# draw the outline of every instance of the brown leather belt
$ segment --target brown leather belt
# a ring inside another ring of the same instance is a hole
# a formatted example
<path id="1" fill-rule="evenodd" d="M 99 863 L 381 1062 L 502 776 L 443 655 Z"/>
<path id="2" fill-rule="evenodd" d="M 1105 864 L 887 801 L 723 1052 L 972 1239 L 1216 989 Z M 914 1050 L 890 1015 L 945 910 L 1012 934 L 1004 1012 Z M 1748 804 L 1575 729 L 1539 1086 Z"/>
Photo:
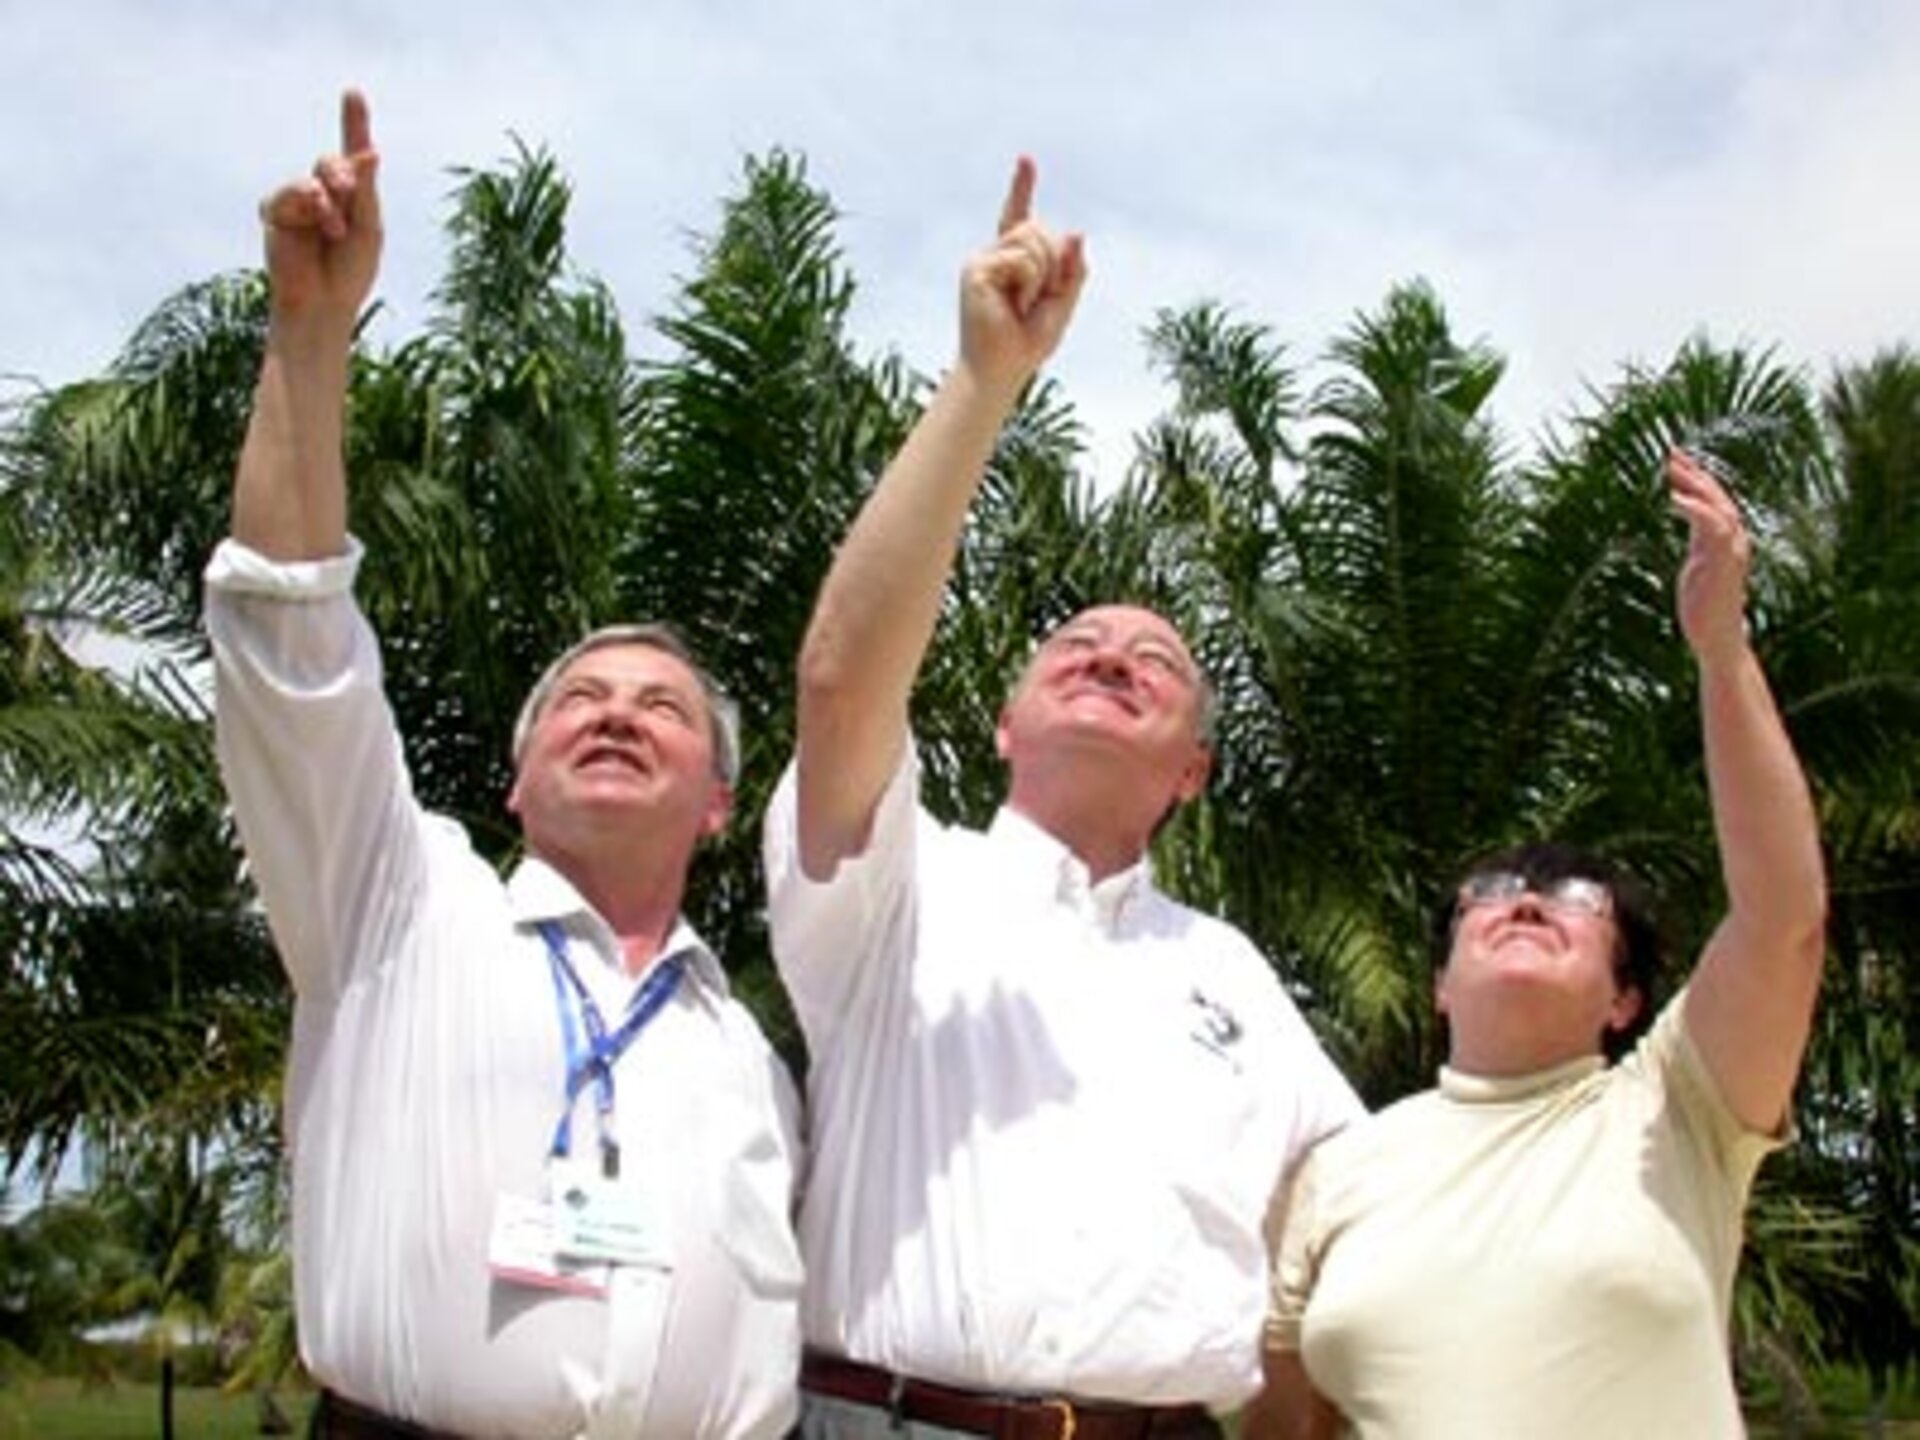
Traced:
<path id="1" fill-rule="evenodd" d="M 459 1436 L 409 1421 L 392 1418 L 349 1400 L 329 1390 L 322 1390 L 316 1403 L 308 1433 L 309 1440 L 462 1440 Z"/>
<path id="2" fill-rule="evenodd" d="M 801 1384 L 805 1392 L 884 1410 L 892 1416 L 1002 1440 L 1218 1440 L 1222 1432 L 1210 1413 L 1200 1405 L 1146 1406 L 1054 1396 L 998 1394 L 959 1388 L 911 1378 L 836 1356 L 809 1350 L 802 1359 Z"/>

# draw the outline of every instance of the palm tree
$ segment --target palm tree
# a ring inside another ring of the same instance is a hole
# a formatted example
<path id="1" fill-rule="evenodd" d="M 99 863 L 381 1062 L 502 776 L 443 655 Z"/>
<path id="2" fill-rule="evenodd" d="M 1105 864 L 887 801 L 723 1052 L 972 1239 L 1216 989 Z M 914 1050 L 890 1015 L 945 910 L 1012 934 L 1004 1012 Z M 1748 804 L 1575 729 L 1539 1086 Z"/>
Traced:
<path id="1" fill-rule="evenodd" d="M 1412 1088 L 1432 1067 L 1424 943 L 1431 889 L 1476 836 L 1504 688 L 1497 642 L 1512 612 L 1500 567 L 1514 547 L 1519 515 L 1497 482 L 1498 448 L 1482 408 L 1501 370 L 1491 351 L 1454 343 L 1433 293 L 1415 285 L 1393 292 L 1378 318 L 1362 319 L 1331 351 L 1334 372 L 1300 407 L 1297 378 L 1268 334 L 1213 307 L 1162 317 L 1149 339 L 1157 362 L 1178 388 L 1174 411 L 1143 438 L 1139 463 L 1114 511 L 1138 513 L 1167 572 L 1157 587 L 1173 598 L 1222 692 L 1219 774 L 1207 804 L 1166 838 L 1169 863 L 1191 889 L 1256 935 L 1330 1035 L 1363 1090 L 1378 1099 Z"/>
<path id="2" fill-rule="evenodd" d="M 1837 377 L 1822 412 L 1804 379 L 1768 356 L 1692 342 L 1660 370 L 1630 369 L 1517 460 L 1487 415 L 1504 363 L 1486 344 L 1459 342 L 1431 288 L 1406 284 L 1335 340 L 1310 383 L 1268 329 L 1212 304 L 1162 314 L 1146 340 L 1174 402 L 1142 436 L 1126 483 L 1103 496 L 1086 479 L 1072 404 L 1050 383 L 1034 387 L 1001 440 L 966 536 L 913 711 L 934 810 L 978 822 L 1003 793 L 992 722 L 1034 637 L 1092 600 L 1133 597 L 1166 611 L 1192 638 L 1221 694 L 1216 785 L 1162 833 L 1156 859 L 1171 885 L 1254 935 L 1371 1100 L 1424 1085 L 1438 1056 L 1426 945 L 1442 885 L 1477 851 L 1548 832 L 1611 849 L 1657 880 L 1682 948 L 1696 947 L 1719 904 L 1688 663 L 1668 598 L 1682 540 L 1656 477 L 1669 444 L 1696 443 L 1731 467 L 1763 555 L 1754 577 L 1754 631 L 1815 779 L 1834 856 L 1836 970 L 1809 1074 L 1805 1127 L 1818 1163 L 1787 1173 L 1759 1216 L 1748 1335 L 1804 1334 L 1845 1311 L 1909 1356 L 1915 1307 L 1913 989 L 1916 665 L 1916 363 L 1903 351 Z M 637 365 L 612 297 L 565 256 L 569 187 L 550 155 L 520 145 L 498 169 L 457 172 L 448 267 L 423 334 L 353 362 L 348 436 L 352 528 L 368 545 L 359 593 L 383 640 L 391 696 L 422 800 L 459 817 L 502 864 L 518 847 L 503 813 L 510 720 L 537 668 L 590 625 L 637 617 L 675 620 L 744 705 L 747 742 L 736 826 L 700 860 L 688 907 L 789 1054 L 798 1048 L 766 956 L 754 818 L 792 747 L 792 663 L 827 559 L 926 397 L 929 382 L 893 356 L 859 357 L 844 332 L 855 288 L 834 241 L 835 210 L 794 155 L 751 159 L 657 326 L 663 357 Z M 0 1135 L 10 1165 L 87 1127 L 110 1142 L 140 1123 L 249 1162 L 249 1194 L 268 1194 L 277 1158 L 271 1115 L 286 997 L 219 817 L 196 688 L 198 570 L 220 534 L 264 328 L 264 282 L 249 273 L 190 286 L 154 314 L 107 376 L 17 405 L 0 445 L 0 786 L 0 894 L 10 899 Z M 57 643 L 77 622 L 131 637 L 158 659 L 131 682 L 92 673 Z M 99 858 L 84 868 L 29 829 L 85 815 Z M 1844 1290 L 1864 1243 L 1910 1257 L 1879 1289 Z M 1831 1219 L 1841 1200 L 1873 1211 L 1859 1242 Z"/>
<path id="3" fill-rule="evenodd" d="M 0 881 L 7 966 L 0 994 L 7 1071 L 0 1092 L 0 1150 L 7 1172 L 33 1164 L 51 1171 L 84 1117 L 103 1123 L 141 1110 L 147 1095 L 181 1073 L 184 1034 L 146 1001 L 97 1009 L 91 999 L 147 984 L 140 955 L 89 944 L 86 934 L 125 920 L 125 880 L 159 832 L 208 799 L 209 758 L 200 700 L 163 648 L 170 637 L 169 616 L 149 586 L 91 566 L 58 523 L 44 480 L 51 460 L 73 453 L 104 406 L 106 387 L 89 386 L 43 399 L 17 416 L 0 449 L 0 797 Z M 140 648 L 151 658 L 127 674 L 76 659 L 74 646 Z"/>
<path id="4" fill-rule="evenodd" d="M 9 689 L 0 698 L 0 769 L 10 818 L 84 823 L 93 854 L 83 866 L 60 850 L 0 835 L 0 881 L 31 902 L 9 905 L 0 1132 L 6 1167 L 54 1162 L 83 1126 L 100 1171 L 130 1196 L 157 1172 L 130 1166 L 157 1137 L 184 1153 L 219 1156 L 204 1212 L 221 1218 L 236 1171 L 270 1185 L 280 1157 L 275 1114 L 288 1011 L 285 985 L 238 870 L 212 763 L 203 696 L 184 668 L 200 656 L 198 571 L 226 523 L 228 494 L 263 337 L 264 285 L 253 274 L 187 287 L 143 325 L 108 377 L 33 397 L 8 418 L 0 499 Z M 456 263 L 441 330 L 390 361 L 357 362 L 355 452 L 367 481 L 355 489 L 355 526 L 384 556 L 365 591 L 399 647 L 447 661 L 452 688 L 401 687 L 399 700 L 427 718 L 414 726 L 428 797 L 467 815 L 498 813 L 486 784 L 503 774 L 506 727 L 526 675 L 503 681 L 514 656 L 589 609 L 544 567 L 487 566 L 486 538 L 535 534 L 529 515 L 578 513 L 591 488 L 614 491 L 613 445 L 571 467 L 581 437 L 551 401 L 596 365 L 619 385 L 626 364 L 603 297 L 558 295 L 551 219 L 565 200 L 551 169 L 529 157 L 514 175 L 474 177 L 456 217 Z M 55 641 L 78 625 L 127 639 L 141 666 L 132 681 L 77 664 Z M 517 297 L 468 273 L 487 243 L 537 276 Z M 486 595 L 523 618 L 490 638 L 481 616 L 448 626 L 444 604 L 480 610 Z M 607 549 L 589 549 L 574 578 L 610 577 Z M 474 712 L 487 716 L 492 747 L 467 743 L 462 726 Z M 460 356 L 443 337 L 459 334 L 472 342 Z"/>
<path id="5" fill-rule="evenodd" d="M 793 666 L 817 586 L 839 537 L 904 432 L 911 382 L 897 364 L 863 365 L 854 355 L 844 325 L 856 290 L 833 237 L 836 213 L 799 158 L 777 151 L 744 163 L 739 192 L 725 201 L 714 232 L 693 242 L 694 268 L 655 323 L 666 353 L 643 369 L 636 390 L 628 458 L 634 520 L 617 538 L 618 604 L 624 614 L 667 618 L 679 626 L 741 706 L 744 754 L 733 824 L 697 860 L 693 881 L 699 924 L 784 1052 L 798 1059 L 800 1041 L 771 968 L 764 923 L 757 819 L 793 745 Z"/>
<path id="6" fill-rule="evenodd" d="M 351 387 L 348 467 L 351 524 L 368 548 L 359 594 L 382 640 L 390 695 L 422 802 L 460 818 L 488 854 L 505 857 L 517 843 L 502 806 L 511 779 L 506 740 L 524 691 L 545 661 L 614 609 L 617 574 L 613 552 L 634 511 L 624 463 L 631 378 L 624 333 L 604 286 L 571 272 L 563 245 L 570 189 L 550 155 L 523 148 L 499 171 L 460 171 L 449 228 L 453 251 L 425 333 L 384 358 L 361 358 Z"/>
<path id="7" fill-rule="evenodd" d="M 1834 1349 L 1864 1364 L 1880 1408 L 1894 1380 L 1920 1362 L 1920 1058 L 1920 758 L 1913 743 L 1920 721 L 1920 360 L 1900 348 L 1836 373 L 1823 398 L 1835 461 L 1802 532 L 1809 563 L 1804 595 L 1798 596 L 1792 658 L 1796 727 L 1806 735 L 1820 792 L 1832 879 L 1831 956 L 1802 1115 L 1810 1176 L 1858 1218 L 1862 1230 L 1854 1256 L 1860 1278 L 1829 1326 Z"/>
<path id="8" fill-rule="evenodd" d="M 142 1262 L 123 1242 L 101 1210 L 82 1197 L 63 1196 L 33 1206 L 0 1224 L 0 1339 L 0 1383 L 49 1369 L 62 1370 L 81 1366 L 79 1336 L 86 1327 L 115 1318 L 104 1302 L 138 1273 Z"/>
<path id="9" fill-rule="evenodd" d="M 1176 605 L 1223 690 L 1218 777 L 1208 802 L 1162 837 L 1161 862 L 1189 894 L 1230 914 L 1264 945 L 1369 1098 L 1382 1102 L 1425 1084 L 1439 1055 L 1430 1009 L 1432 918 L 1446 898 L 1439 888 L 1478 851 L 1550 834 L 1613 852 L 1657 884 L 1677 954 L 1695 954 L 1723 903 L 1702 775 L 1693 671 L 1670 614 L 1682 540 L 1659 483 L 1661 457 L 1676 442 L 1707 448 L 1733 477 L 1759 546 L 1751 608 L 1756 637 L 1829 818 L 1846 813 L 1878 902 L 1863 976 L 1883 999 L 1897 934 L 1889 902 L 1912 906 L 1912 807 L 1913 583 L 1911 538 L 1914 524 L 1887 478 L 1841 506 L 1823 421 L 1804 378 L 1765 355 L 1690 342 L 1660 371 L 1631 369 L 1516 464 L 1482 416 L 1501 364 L 1484 346 L 1456 343 L 1431 291 L 1401 287 L 1329 349 L 1330 376 L 1307 392 L 1271 335 L 1214 305 L 1162 316 L 1148 343 L 1176 390 L 1172 412 L 1143 435 L 1128 487 L 1100 516 Z M 1759 1192 L 1741 1310 L 1748 1354 L 1804 1358 L 1864 1269 L 1861 1234 L 1843 1218 L 1847 1189 L 1782 1165 Z M 1910 1053 L 1912 1007 L 1855 1004 L 1841 987 L 1824 1024 L 1877 1025 L 1848 1047 L 1847 1075 L 1820 1080 L 1839 1053 L 1823 1041 L 1810 1062 L 1809 1126 L 1839 1100 L 1832 1153 L 1856 1187 L 1865 1180 L 1862 1095 L 1880 1096 L 1878 1146 L 1912 1142 L 1912 1073 L 1870 1058 Z M 1890 417 L 1911 416 L 1913 391 L 1880 370 L 1839 388 L 1828 418 L 1838 431 L 1875 394 L 1876 463 L 1854 442 L 1844 469 L 1902 476 Z M 1849 897 L 1853 862 L 1836 864 L 1838 911 L 1870 913 Z M 1894 1191 L 1883 1214 L 1906 1198 L 1904 1243 L 1912 1254 L 1911 1191 Z M 1880 1294 L 1912 1285 L 1910 1269 L 1892 1266 Z M 1842 801 L 1859 790 L 1881 797 L 1872 809 Z M 1862 558 L 1843 576 L 1844 536 Z"/>
<path id="10" fill-rule="evenodd" d="M 465 821 L 484 849 L 506 863 L 518 844 L 503 814 L 511 718 L 538 666 L 591 625 L 642 614 L 675 618 L 749 702 L 753 723 L 741 815 L 754 814 L 790 744 L 791 663 L 828 544 L 901 434 L 910 382 L 898 366 L 861 367 L 840 336 L 851 285 L 832 247 L 830 205 L 786 156 L 753 163 L 663 331 L 679 356 L 644 373 L 632 363 L 610 295 L 569 268 L 564 245 L 569 189 L 550 156 L 521 147 L 499 170 L 461 172 L 450 224 L 452 256 L 425 333 L 384 354 L 357 353 L 350 386 L 351 525 L 368 547 L 359 593 L 383 638 L 392 698 L 422 800 Z M 32 397 L 8 417 L 0 498 L 0 555 L 10 560 L 12 690 L 0 695 L 0 767 L 12 815 L 46 823 L 83 814 L 97 852 L 85 872 L 58 848 L 0 832 L 0 884 L 45 903 L 10 905 L 0 1132 L 9 1167 L 63 1150 L 81 1126 L 106 1165 L 128 1155 L 144 1128 L 244 1171 L 258 1194 L 279 1160 L 272 1115 L 286 1027 L 286 990 L 238 872 L 209 758 L 202 694 L 185 676 L 199 656 L 198 572 L 220 534 L 264 332 L 265 286 L 249 273 L 189 286 L 158 309 L 104 378 Z M 742 991 L 779 1026 L 781 1011 L 760 938 L 756 836 L 746 822 L 702 864 L 689 909 L 724 951 L 744 958 Z M 51 639 L 52 600 L 75 595 L 151 657 L 139 682 L 117 682 L 74 663 Z"/>

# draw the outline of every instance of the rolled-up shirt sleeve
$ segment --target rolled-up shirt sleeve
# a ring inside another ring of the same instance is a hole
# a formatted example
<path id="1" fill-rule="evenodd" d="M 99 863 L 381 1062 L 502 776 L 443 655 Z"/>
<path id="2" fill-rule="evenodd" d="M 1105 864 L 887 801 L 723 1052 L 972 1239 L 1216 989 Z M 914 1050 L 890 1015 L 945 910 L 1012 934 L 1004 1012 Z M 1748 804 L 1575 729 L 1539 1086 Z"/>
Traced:
<path id="1" fill-rule="evenodd" d="M 393 716 L 385 698 L 378 641 L 351 595 L 362 552 L 354 540 L 342 556 L 296 563 L 274 562 L 234 540 L 221 543 L 205 571 L 205 621 L 214 659 L 217 754 L 235 820 L 284 965 L 297 992 L 310 998 L 338 993 L 351 979 L 356 965 L 400 953 L 390 942 L 424 888 L 423 816 L 414 801 Z"/>

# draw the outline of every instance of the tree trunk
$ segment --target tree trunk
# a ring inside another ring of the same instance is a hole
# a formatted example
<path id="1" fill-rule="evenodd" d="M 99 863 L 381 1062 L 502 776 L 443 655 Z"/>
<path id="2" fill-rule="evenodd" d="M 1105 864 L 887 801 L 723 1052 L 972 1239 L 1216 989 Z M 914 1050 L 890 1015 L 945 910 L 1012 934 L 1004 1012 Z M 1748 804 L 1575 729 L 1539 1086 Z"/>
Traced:
<path id="1" fill-rule="evenodd" d="M 278 1402 L 272 1387 L 263 1387 L 258 1390 L 258 1434 L 272 1436 L 283 1436 L 292 1434 L 293 1426 L 285 1411 Z"/>
<path id="2" fill-rule="evenodd" d="M 160 1371 L 161 1440 L 175 1440 L 174 1419 L 174 1384 L 175 1374 L 173 1357 L 170 1351 L 162 1356 Z"/>

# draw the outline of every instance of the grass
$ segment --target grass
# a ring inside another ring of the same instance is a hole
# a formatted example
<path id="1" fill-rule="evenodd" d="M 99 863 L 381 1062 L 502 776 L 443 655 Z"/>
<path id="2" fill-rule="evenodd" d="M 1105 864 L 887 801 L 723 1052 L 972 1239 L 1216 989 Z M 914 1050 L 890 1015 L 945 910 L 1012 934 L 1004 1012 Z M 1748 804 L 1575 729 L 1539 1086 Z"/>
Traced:
<path id="1" fill-rule="evenodd" d="M 1878 1434 L 1882 1440 L 1920 1440 L 1920 1375 L 1909 1374 L 1902 1383 L 1896 1383 L 1888 1399 L 1882 1429 L 1873 1432 L 1866 1418 L 1871 1412 L 1871 1397 L 1865 1372 L 1854 1368 L 1837 1366 L 1813 1375 L 1814 1395 L 1825 1423 L 1803 1432 L 1807 1440 L 1853 1440 Z M 1779 1397 L 1769 1392 L 1747 1411 L 1751 1440 L 1777 1440 L 1792 1434 L 1780 1412 Z"/>
<path id="2" fill-rule="evenodd" d="M 82 1387 L 79 1381 L 47 1379 L 0 1386 L 0 1440 L 154 1440 L 160 1433 L 159 1387 L 155 1384 L 127 1382 Z M 252 1394 L 230 1396 L 213 1389 L 179 1386 L 175 1392 L 175 1433 L 178 1440 L 256 1440 L 260 1433 L 258 1403 Z M 305 1390 L 282 1390 L 277 1395 L 296 1439 L 303 1435 L 313 1396 Z"/>

